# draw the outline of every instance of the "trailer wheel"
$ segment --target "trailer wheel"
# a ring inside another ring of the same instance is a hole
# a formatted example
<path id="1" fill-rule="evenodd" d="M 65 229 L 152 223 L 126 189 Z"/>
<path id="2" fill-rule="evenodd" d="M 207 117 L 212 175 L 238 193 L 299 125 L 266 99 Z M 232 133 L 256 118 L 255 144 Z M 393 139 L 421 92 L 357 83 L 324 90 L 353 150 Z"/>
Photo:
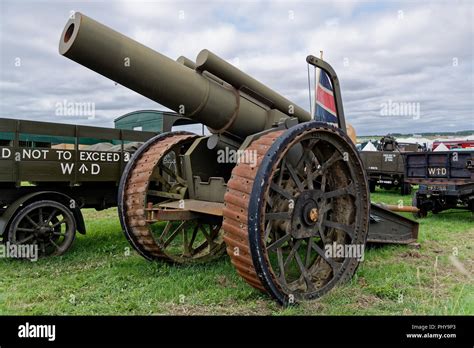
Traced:
<path id="1" fill-rule="evenodd" d="M 376 190 L 376 181 L 374 180 L 369 180 L 369 189 L 371 193 L 374 193 Z"/>
<path id="2" fill-rule="evenodd" d="M 41 257 L 57 255 L 62 255 L 67 251 L 74 241 L 76 228 L 76 222 L 73 213 L 65 206 L 58 202 L 50 200 L 42 200 L 31 203 L 25 206 L 17 212 L 9 228 L 8 235 L 8 240 L 10 244 L 23 245 L 36 245 L 38 249 L 38 256 Z"/>

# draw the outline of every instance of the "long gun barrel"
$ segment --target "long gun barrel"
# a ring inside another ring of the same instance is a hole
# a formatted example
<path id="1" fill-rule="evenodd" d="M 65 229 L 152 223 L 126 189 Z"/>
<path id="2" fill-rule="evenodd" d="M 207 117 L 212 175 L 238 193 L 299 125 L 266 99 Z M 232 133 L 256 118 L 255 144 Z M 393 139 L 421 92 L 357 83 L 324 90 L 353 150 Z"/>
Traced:
<path id="1" fill-rule="evenodd" d="M 242 137 L 258 132 L 270 127 L 272 123 L 286 117 L 297 117 L 301 123 L 310 120 L 310 114 L 283 97 L 205 49 L 198 55 L 196 70 L 192 69 L 193 62 L 180 57 L 177 62 L 107 27 L 80 13 L 76 12 L 67 22 L 60 39 L 59 52 L 70 59 L 179 113 L 204 124 L 217 133 L 226 132 Z M 219 78 L 211 79 L 201 72 L 206 71 Z M 220 78 L 227 83 L 218 83 Z"/>

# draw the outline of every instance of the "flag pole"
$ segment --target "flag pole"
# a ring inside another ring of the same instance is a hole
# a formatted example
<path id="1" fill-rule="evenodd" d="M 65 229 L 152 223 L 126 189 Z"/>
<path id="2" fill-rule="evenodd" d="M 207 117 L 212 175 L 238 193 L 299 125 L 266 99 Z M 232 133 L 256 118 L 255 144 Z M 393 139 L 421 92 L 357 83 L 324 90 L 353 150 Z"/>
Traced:
<path id="1" fill-rule="evenodd" d="M 319 82 L 320 73 L 320 69 L 315 67 L 315 87 L 314 94 L 315 92 L 314 106 L 314 110 L 312 111 L 313 119 L 317 120 L 316 119 L 316 114 L 317 104 L 316 106 L 317 100 L 317 90 Z M 320 50 L 320 59 L 323 59 L 323 50 Z"/>

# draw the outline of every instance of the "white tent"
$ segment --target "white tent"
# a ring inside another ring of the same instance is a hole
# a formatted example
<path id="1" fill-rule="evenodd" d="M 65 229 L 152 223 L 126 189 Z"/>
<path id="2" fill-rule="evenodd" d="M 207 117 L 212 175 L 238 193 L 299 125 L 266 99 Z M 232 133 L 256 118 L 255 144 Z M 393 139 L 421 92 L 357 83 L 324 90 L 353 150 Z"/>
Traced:
<path id="1" fill-rule="evenodd" d="M 361 151 L 377 151 L 376 147 L 373 145 L 371 141 L 368 141 L 368 142 Z"/>
<path id="2" fill-rule="evenodd" d="M 445 145 L 442 143 L 440 144 L 433 150 L 434 152 L 443 151 L 449 151 L 449 148 Z"/>

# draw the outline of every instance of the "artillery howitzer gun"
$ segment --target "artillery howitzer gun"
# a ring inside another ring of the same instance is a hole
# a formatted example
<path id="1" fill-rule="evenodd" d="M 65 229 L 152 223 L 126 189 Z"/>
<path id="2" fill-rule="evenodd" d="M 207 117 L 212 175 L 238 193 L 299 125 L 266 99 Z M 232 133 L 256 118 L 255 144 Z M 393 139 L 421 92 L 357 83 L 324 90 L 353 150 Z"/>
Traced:
<path id="1" fill-rule="evenodd" d="M 333 85 L 339 123 L 337 127 L 313 121 L 309 113 L 207 50 L 200 51 L 195 62 L 183 57 L 174 61 L 77 12 L 67 23 L 60 39 L 59 50 L 61 54 L 181 114 L 206 125 L 212 134 L 205 137 L 186 132 L 173 132 L 162 134 L 150 140 L 137 151 L 125 169 L 119 189 L 119 216 L 126 236 L 135 249 L 147 259 L 186 263 L 207 261 L 222 255 L 226 249 L 238 273 L 252 286 L 268 293 L 280 303 L 320 297 L 338 283 L 351 278 L 359 263 L 358 255 L 329 255 L 328 246 L 364 246 L 368 238 L 369 222 L 374 222 L 373 241 L 413 241 L 418 225 L 375 205 L 371 211 L 366 175 L 357 151 L 347 135 L 338 79 L 330 65 L 312 56 L 307 56 L 307 62 L 326 71 Z M 398 232 L 395 237 L 386 231 Z"/>

